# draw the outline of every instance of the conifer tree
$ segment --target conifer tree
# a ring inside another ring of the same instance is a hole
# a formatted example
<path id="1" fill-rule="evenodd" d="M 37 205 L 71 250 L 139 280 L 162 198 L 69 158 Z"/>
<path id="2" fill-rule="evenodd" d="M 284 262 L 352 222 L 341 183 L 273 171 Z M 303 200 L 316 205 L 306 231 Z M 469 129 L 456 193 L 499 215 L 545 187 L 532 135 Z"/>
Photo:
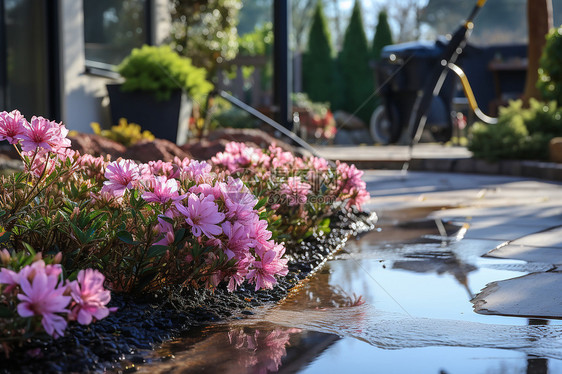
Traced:
<path id="1" fill-rule="evenodd" d="M 303 88 L 312 101 L 321 102 L 330 102 L 334 88 L 333 83 L 334 70 L 334 65 L 330 34 L 324 13 L 321 0 L 318 0 L 309 33 L 307 52 L 303 55 Z"/>
<path id="2" fill-rule="evenodd" d="M 389 45 L 393 44 L 392 35 L 390 27 L 388 23 L 387 11 L 383 10 L 378 13 L 378 21 L 372 43 L 371 48 L 371 56 L 370 56 L 373 61 L 379 61 L 383 47 Z"/>
<path id="3" fill-rule="evenodd" d="M 363 25 L 360 6 L 358 0 L 356 0 L 353 9 L 350 22 L 345 32 L 342 48 L 338 60 L 338 68 L 342 77 L 343 89 L 343 96 L 344 100 L 341 109 L 351 113 L 356 113 L 357 116 L 367 123 L 375 107 L 374 99 L 372 95 L 374 91 L 374 73 L 369 63 L 369 48 Z"/>

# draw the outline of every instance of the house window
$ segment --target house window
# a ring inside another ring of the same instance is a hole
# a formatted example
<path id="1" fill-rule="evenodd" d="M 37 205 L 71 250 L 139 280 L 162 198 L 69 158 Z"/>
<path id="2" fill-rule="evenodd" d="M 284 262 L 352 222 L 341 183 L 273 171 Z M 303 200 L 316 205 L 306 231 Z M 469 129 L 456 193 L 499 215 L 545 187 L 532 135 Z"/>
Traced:
<path id="1" fill-rule="evenodd" d="M 140 47 L 144 44 L 151 44 L 149 14 L 150 16 L 150 0 L 83 0 L 85 51 L 86 64 L 88 68 L 112 70 L 114 66 L 119 64 L 133 49 Z"/>

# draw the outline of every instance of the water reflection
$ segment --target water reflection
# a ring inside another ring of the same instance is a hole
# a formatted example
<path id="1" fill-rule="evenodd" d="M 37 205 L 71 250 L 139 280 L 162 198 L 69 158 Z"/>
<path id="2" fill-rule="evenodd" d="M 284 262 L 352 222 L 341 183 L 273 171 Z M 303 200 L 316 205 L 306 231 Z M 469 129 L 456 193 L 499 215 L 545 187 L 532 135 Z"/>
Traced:
<path id="1" fill-rule="evenodd" d="M 404 256 L 408 259 L 407 260 L 395 261 L 392 268 L 421 273 L 436 273 L 437 275 L 448 274 L 452 275 L 462 287 L 466 290 L 469 300 L 473 298 L 473 293 L 470 288 L 468 282 L 468 274 L 478 269 L 476 266 L 466 263 L 461 260 L 451 251 L 427 251 L 423 252 L 418 252 Z"/>
<path id="2" fill-rule="evenodd" d="M 198 331 L 194 331 L 191 337 L 186 337 L 166 344 L 155 353 L 160 357 L 175 356 L 172 361 L 164 362 L 160 361 L 141 367 L 141 372 L 153 372 L 180 373 L 197 373 L 201 372 L 218 373 L 263 373 L 286 372 L 296 372 L 304 367 L 339 339 L 339 335 L 314 331 L 268 322 L 264 316 L 272 312 L 267 307 L 263 311 L 257 310 L 255 315 L 244 319 L 231 321 L 226 324 L 219 324 L 205 327 Z M 291 293 L 283 303 L 285 310 L 302 310 L 303 306 L 308 310 L 351 310 L 364 303 L 362 297 L 347 293 L 340 287 L 334 287 L 328 283 L 329 277 L 322 276 L 312 281 L 307 281 Z M 356 317 L 361 318 L 360 312 Z"/>
<path id="3" fill-rule="evenodd" d="M 562 322 L 475 314 L 469 301 L 473 293 L 492 281 L 509 278 L 529 271 L 518 263 L 502 260 L 503 268 L 496 268 L 497 260 L 480 258 L 499 242 L 458 239 L 459 227 L 444 225 L 446 235 L 433 223 L 419 221 L 413 224 L 384 227 L 382 231 L 347 244 L 346 251 L 297 288 L 279 305 L 260 310 L 254 315 L 222 324 L 205 327 L 193 335 L 164 346 L 157 355 L 175 354 L 174 360 L 146 365 L 141 371 L 177 373 L 272 373 L 374 372 L 412 372 L 421 373 L 524 372 L 538 374 L 562 370 Z M 417 232 L 415 238 L 401 235 L 406 232 L 410 235 L 412 229 Z M 383 285 L 391 300 L 384 297 Z M 400 302 L 402 310 L 395 307 Z"/>
<path id="4" fill-rule="evenodd" d="M 267 323 L 258 323 L 252 326 L 233 326 L 219 325 L 202 329 L 199 336 L 169 343 L 157 352 L 159 356 L 176 356 L 173 360 L 165 362 L 157 362 L 141 367 L 141 372 L 154 372 L 156 367 L 158 372 L 177 373 L 198 373 L 202 372 L 215 373 L 272 373 L 278 371 L 287 355 L 287 348 L 291 345 L 302 345 L 306 339 L 311 339 L 310 335 L 297 328 L 275 326 Z M 329 341 L 333 341 L 337 338 L 331 337 Z M 318 338 L 312 335 L 312 339 Z"/>

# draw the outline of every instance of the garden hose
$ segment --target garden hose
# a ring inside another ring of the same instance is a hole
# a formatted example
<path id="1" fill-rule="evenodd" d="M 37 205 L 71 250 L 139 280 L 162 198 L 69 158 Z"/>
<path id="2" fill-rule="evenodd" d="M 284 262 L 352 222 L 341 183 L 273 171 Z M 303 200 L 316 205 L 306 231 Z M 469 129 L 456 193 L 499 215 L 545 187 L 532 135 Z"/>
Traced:
<path id="1" fill-rule="evenodd" d="M 495 124 L 499 121 L 497 118 L 491 117 L 483 113 L 478 106 L 477 102 L 466 75 L 462 69 L 458 66 L 450 62 L 447 66 L 450 70 L 457 74 L 460 79 L 465 95 L 468 100 L 469 105 L 471 109 L 480 120 L 487 124 Z"/>
<path id="2" fill-rule="evenodd" d="M 428 80 L 426 81 L 424 89 L 419 91 L 414 104 L 408 125 L 407 134 L 410 140 L 409 147 L 409 155 L 411 160 L 413 150 L 413 146 L 418 143 L 421 138 L 427 119 L 427 113 L 433 98 L 438 95 L 444 83 L 448 73 L 448 65 L 455 63 L 466 44 L 466 40 L 472 31 L 473 27 L 473 21 L 480 10 L 485 4 L 487 0 L 478 0 L 467 19 L 456 31 L 453 35 L 442 56 L 440 62 L 434 69 Z M 407 171 L 410 162 L 406 161 L 402 170 Z"/>
<path id="3" fill-rule="evenodd" d="M 264 122 L 283 134 L 288 137 L 300 146 L 306 149 L 312 153 L 316 157 L 321 157 L 316 150 L 308 143 L 293 132 L 287 129 L 281 125 L 252 107 L 246 104 L 240 100 L 226 92 L 219 89 L 218 93 L 221 97 L 225 99 L 234 105 L 247 112 L 260 120 Z M 328 161 L 332 164 L 334 162 Z"/>

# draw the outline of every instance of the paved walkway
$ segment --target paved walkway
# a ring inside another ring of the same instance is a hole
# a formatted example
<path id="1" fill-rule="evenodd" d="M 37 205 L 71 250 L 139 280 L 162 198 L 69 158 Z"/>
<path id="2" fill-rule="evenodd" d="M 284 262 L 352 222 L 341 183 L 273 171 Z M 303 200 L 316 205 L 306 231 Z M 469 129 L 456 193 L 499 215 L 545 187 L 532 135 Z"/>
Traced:
<path id="1" fill-rule="evenodd" d="M 447 221 L 467 222 L 469 226 L 464 238 L 490 242 L 480 255 L 491 257 L 515 259 L 526 261 L 529 275 L 508 280 L 499 280 L 490 285 L 473 300 L 476 310 L 482 313 L 524 316 L 562 318 L 562 184 L 517 177 L 410 171 L 406 173 L 398 171 L 366 171 L 364 178 L 372 197 L 366 208 L 375 211 L 383 220 L 389 212 L 417 208 L 421 211 L 432 212 L 431 217 Z"/>
<path id="2" fill-rule="evenodd" d="M 354 164 L 358 167 L 364 169 L 382 169 L 399 170 L 404 167 L 405 162 L 408 162 L 408 169 L 420 171 L 440 171 L 460 173 L 471 173 L 518 176 L 546 179 L 556 181 L 562 181 L 562 164 L 533 161 L 504 161 L 492 163 L 472 158 L 472 153 L 466 147 L 441 145 L 436 143 L 423 143 L 412 147 L 395 145 L 387 146 L 315 146 L 316 151 L 323 157 L 332 160 L 339 160 Z"/>

